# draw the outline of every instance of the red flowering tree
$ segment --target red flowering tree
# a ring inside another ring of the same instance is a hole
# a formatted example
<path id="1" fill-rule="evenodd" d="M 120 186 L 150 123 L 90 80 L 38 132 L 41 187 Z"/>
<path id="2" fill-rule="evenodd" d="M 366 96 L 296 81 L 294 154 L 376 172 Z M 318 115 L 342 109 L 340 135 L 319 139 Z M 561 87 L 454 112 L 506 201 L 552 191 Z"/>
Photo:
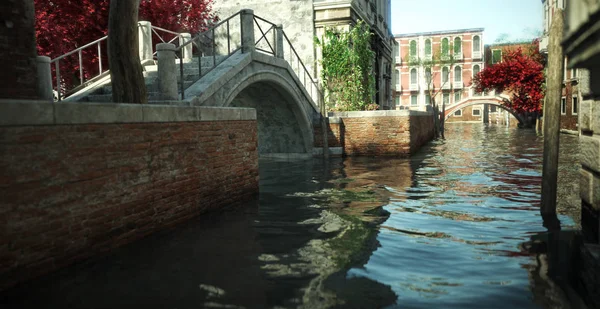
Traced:
<path id="1" fill-rule="evenodd" d="M 55 58 L 77 48 L 107 35 L 110 0 L 34 0 L 35 6 L 36 30 L 36 36 L 39 55 L 44 55 Z M 141 0 L 139 10 L 139 20 L 146 20 L 159 27 L 178 32 L 189 32 L 193 35 L 206 28 L 206 25 L 215 21 L 216 17 L 212 11 L 212 0 Z M 62 81 L 67 84 L 78 84 L 79 70 L 79 62 L 77 53 L 60 61 Z M 82 59 L 85 79 L 98 74 L 98 52 L 96 46 L 82 50 Z M 108 65 L 105 42 L 102 46 L 103 57 L 102 62 L 104 71 Z"/>
<path id="2" fill-rule="evenodd" d="M 543 89 L 544 79 L 544 59 L 539 53 L 538 42 L 534 41 L 531 45 L 524 48 L 520 47 L 513 49 L 504 49 L 502 52 L 502 58 L 501 62 L 488 66 L 474 77 L 473 82 L 477 92 L 489 91 L 494 90 L 498 93 L 505 93 L 511 96 L 511 100 L 507 104 L 517 112 L 541 112 L 544 93 Z"/>

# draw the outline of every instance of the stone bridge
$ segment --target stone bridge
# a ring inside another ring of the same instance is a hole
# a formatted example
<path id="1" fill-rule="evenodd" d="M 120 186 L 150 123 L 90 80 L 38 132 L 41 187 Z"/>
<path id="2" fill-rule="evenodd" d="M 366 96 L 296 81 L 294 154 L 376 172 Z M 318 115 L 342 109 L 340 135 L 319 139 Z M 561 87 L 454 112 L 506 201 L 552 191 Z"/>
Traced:
<path id="1" fill-rule="evenodd" d="M 179 46 L 164 43 L 156 45 L 158 61 L 153 61 L 152 46 L 140 41 L 140 58 L 145 67 L 146 84 L 149 94 L 148 103 L 157 104 L 211 107 L 247 107 L 256 109 L 258 129 L 258 148 L 260 156 L 281 157 L 311 157 L 313 153 L 313 121 L 320 119 L 318 104 L 322 97 L 317 84 L 285 35 L 281 27 L 254 15 L 253 11 L 245 9 L 224 20 L 206 32 L 214 34 L 209 36 L 202 34 L 185 42 L 180 41 Z M 102 80 L 75 94 L 64 101 L 87 101 L 91 102 L 112 101 L 109 75 Z M 215 37 L 216 30 L 226 26 L 229 37 Z M 192 55 L 192 44 L 200 51 L 198 57 Z M 145 35 L 140 32 L 140 37 L 152 37 L 152 33 Z"/>
<path id="2" fill-rule="evenodd" d="M 496 106 L 507 111 L 512 115 L 522 124 L 524 122 L 520 114 L 505 104 L 509 101 L 507 98 L 500 96 L 476 96 L 474 97 L 469 97 L 457 103 L 450 106 L 447 106 L 444 115 L 444 119 L 448 119 L 452 114 L 458 110 L 465 108 L 469 106 L 476 105 L 487 104 Z"/>

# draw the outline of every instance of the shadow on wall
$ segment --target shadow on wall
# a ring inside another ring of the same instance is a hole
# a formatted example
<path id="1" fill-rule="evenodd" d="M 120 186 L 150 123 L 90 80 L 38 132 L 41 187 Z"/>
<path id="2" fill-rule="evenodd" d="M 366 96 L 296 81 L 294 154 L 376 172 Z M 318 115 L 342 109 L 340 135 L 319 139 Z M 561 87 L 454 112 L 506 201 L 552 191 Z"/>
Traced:
<path id="1" fill-rule="evenodd" d="M 275 86 L 264 82 L 260 82 L 251 85 L 240 92 L 233 100 L 230 104 L 231 107 L 246 107 L 255 108 L 257 112 L 258 138 L 258 145 L 259 155 L 272 154 L 278 154 L 305 153 L 309 152 L 307 145 L 307 130 L 301 125 L 303 122 L 300 107 L 288 96 L 287 96 Z"/>

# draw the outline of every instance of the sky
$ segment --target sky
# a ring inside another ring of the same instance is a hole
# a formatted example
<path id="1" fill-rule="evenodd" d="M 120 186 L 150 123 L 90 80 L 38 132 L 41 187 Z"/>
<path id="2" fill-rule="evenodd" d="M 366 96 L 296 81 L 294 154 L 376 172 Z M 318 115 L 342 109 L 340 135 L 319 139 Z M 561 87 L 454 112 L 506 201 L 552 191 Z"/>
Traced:
<path id="1" fill-rule="evenodd" d="M 508 40 L 532 39 L 536 36 L 536 32 L 541 32 L 543 28 L 543 8 L 541 0 L 391 0 L 392 28 L 392 34 L 449 30 L 469 28 L 484 28 L 484 44 L 492 43 L 504 33 L 508 34 Z"/>

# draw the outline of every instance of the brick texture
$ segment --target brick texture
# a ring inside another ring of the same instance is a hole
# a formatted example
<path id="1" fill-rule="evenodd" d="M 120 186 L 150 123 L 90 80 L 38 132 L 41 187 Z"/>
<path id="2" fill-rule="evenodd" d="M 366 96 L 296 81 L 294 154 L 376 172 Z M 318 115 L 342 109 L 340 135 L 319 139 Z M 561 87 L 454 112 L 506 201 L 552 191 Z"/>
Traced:
<path id="1" fill-rule="evenodd" d="M 0 289 L 63 266 L 92 255 L 130 242 L 153 232 L 176 224 L 207 211 L 220 209 L 247 199 L 258 192 L 257 121 L 216 121 L 209 122 L 150 123 L 7 127 L 0 128 L 0 197 Z"/>
<path id="2" fill-rule="evenodd" d="M 0 58 L 7 63 L 0 72 L 0 98 L 27 99 L 33 99 L 37 98 L 36 87 L 37 87 L 36 42 L 34 24 L 34 7 L 33 0 L 24 0 L 22 1 L 0 1 Z"/>
<path id="3" fill-rule="evenodd" d="M 417 116 L 389 116 L 367 117 L 354 117 L 342 118 L 339 124 L 329 124 L 329 132 L 328 139 L 329 147 L 343 147 L 343 153 L 347 156 L 394 156 L 407 157 L 418 150 L 421 146 L 429 141 L 433 138 L 433 119 L 431 115 Z M 315 147 L 322 147 L 322 137 L 320 129 L 315 128 Z"/>

